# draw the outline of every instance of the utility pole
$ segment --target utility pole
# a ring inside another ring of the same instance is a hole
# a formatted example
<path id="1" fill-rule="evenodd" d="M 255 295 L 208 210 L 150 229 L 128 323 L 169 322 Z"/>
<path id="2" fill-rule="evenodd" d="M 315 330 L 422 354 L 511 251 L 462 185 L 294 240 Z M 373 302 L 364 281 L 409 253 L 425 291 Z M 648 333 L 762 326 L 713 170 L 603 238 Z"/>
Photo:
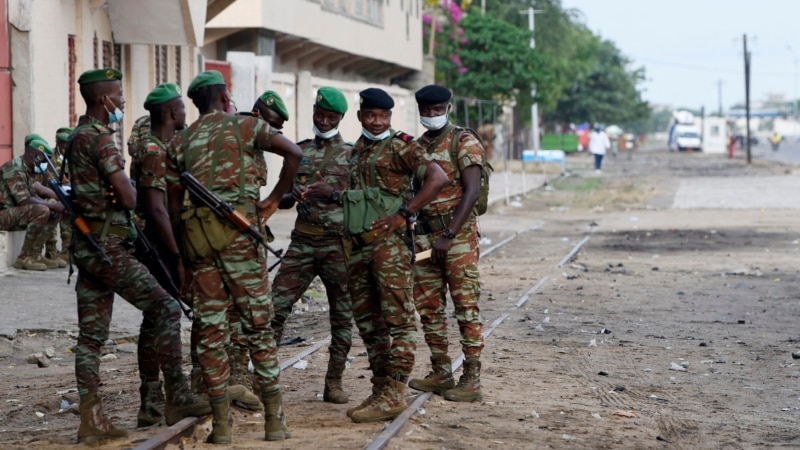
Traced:
<path id="1" fill-rule="evenodd" d="M 717 83 L 718 87 L 718 115 L 723 118 L 722 94 L 722 86 L 723 80 L 719 79 Z"/>
<path id="2" fill-rule="evenodd" d="M 746 137 L 747 163 L 751 164 L 752 161 L 751 156 L 751 149 L 750 112 L 750 54 L 747 48 L 747 36 L 745 33 L 743 36 L 744 62 L 745 76 L 745 92 L 746 126 Z"/>
<path id="3" fill-rule="evenodd" d="M 538 109 L 538 104 L 534 101 L 531 106 L 532 126 L 532 144 L 534 152 L 534 160 L 538 159 L 538 153 L 540 148 L 539 143 Z M 535 28 L 534 23 L 534 17 L 536 13 L 540 13 L 544 11 L 533 9 L 533 1 L 532 4 L 526 11 L 520 11 L 520 14 L 528 14 L 528 24 L 531 35 L 530 40 L 530 48 L 535 50 L 535 43 L 534 32 Z M 536 86 L 534 85 L 531 90 L 531 95 L 535 100 L 536 92 Z"/>

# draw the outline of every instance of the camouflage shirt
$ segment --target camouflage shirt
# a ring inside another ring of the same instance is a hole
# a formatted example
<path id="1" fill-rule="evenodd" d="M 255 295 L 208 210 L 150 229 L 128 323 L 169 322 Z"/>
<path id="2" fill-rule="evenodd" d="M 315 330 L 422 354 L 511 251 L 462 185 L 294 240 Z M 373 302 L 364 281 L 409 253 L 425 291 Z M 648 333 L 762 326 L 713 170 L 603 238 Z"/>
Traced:
<path id="1" fill-rule="evenodd" d="M 114 136 L 115 130 L 90 116 L 81 116 L 74 132 L 70 147 L 67 151 L 67 157 L 73 198 L 76 207 L 86 220 L 104 221 L 109 212 L 113 213 L 110 223 L 114 225 L 127 225 L 129 221 L 125 213 L 112 203 L 114 197 L 108 195 L 111 188 L 108 181 L 108 177 L 116 172 L 125 168 L 125 161 L 122 153 L 117 147 Z"/>
<path id="2" fill-rule="evenodd" d="M 350 171 L 351 184 L 353 189 L 362 189 L 362 178 L 368 186 L 376 186 L 390 194 L 407 199 L 410 183 L 413 177 L 424 179 L 428 162 L 426 158 L 425 151 L 411 136 L 402 132 L 396 135 L 394 130 L 390 130 L 392 137 L 379 141 L 373 141 L 362 136 L 356 143 L 352 151 Z M 378 152 L 380 153 L 374 166 L 375 180 L 372 173 L 372 161 Z"/>
<path id="3" fill-rule="evenodd" d="M 295 180 L 295 184 L 307 185 L 316 182 L 316 172 L 319 171 L 328 184 L 340 192 L 345 190 L 349 187 L 348 174 L 348 169 L 352 145 L 343 141 L 342 136 L 338 134 L 330 139 L 322 139 L 318 137 L 299 142 L 298 146 L 303 150 L 303 156 Z M 297 204 L 298 220 L 309 223 L 321 225 L 327 228 L 336 228 L 341 229 L 343 222 L 343 208 L 337 204 L 326 199 L 312 199 Z"/>
<path id="4" fill-rule="evenodd" d="M 272 136 L 279 133 L 264 121 L 257 118 L 240 115 L 232 115 L 219 111 L 213 111 L 202 115 L 191 125 L 176 136 L 167 147 L 166 175 L 168 184 L 180 184 L 180 172 L 187 171 L 215 193 L 223 200 L 233 205 L 237 204 L 256 203 L 260 198 L 260 187 L 266 184 L 267 169 L 263 151 L 269 149 Z M 244 179 L 243 186 L 240 180 L 242 174 Z M 244 174 L 239 172 L 243 164 Z M 213 183 L 209 183 L 213 171 Z M 222 139 L 217 153 L 219 139 Z"/>
<path id="5" fill-rule="evenodd" d="M 150 188 L 164 192 L 165 206 L 167 206 L 166 199 L 166 151 L 167 145 L 163 143 L 155 136 L 150 133 L 142 135 L 138 143 L 139 152 L 131 165 L 131 178 L 135 183 L 140 193 L 142 189 Z M 142 215 L 138 208 L 139 204 L 137 201 L 137 214 Z"/>
<path id="6" fill-rule="evenodd" d="M 129 155 L 131 158 L 130 178 L 138 183 L 138 179 L 141 177 L 138 171 L 140 167 L 139 162 L 139 158 L 143 151 L 141 148 L 140 142 L 144 136 L 150 134 L 151 120 L 149 114 L 138 118 L 134 123 L 131 130 L 131 134 L 127 142 Z"/>
<path id="7" fill-rule="evenodd" d="M 0 202 L 7 207 L 14 207 L 29 199 L 36 196 L 33 186 L 34 180 L 30 170 L 25 165 L 21 155 L 5 163 L 0 169 L 0 180 L 2 180 L 2 185 L 0 188 Z"/>
<path id="8" fill-rule="evenodd" d="M 472 133 L 464 132 L 457 136 L 455 131 L 447 131 L 447 135 L 441 140 L 436 149 L 429 149 L 441 135 L 427 131 L 418 140 L 419 144 L 427 150 L 426 156 L 430 161 L 434 161 L 440 166 L 448 176 L 449 182 L 439 193 L 436 198 L 423 208 L 422 215 L 430 216 L 447 215 L 453 213 L 460 202 L 463 195 L 463 188 L 459 173 L 469 166 L 476 165 L 482 166 L 484 163 L 481 143 L 475 137 Z M 457 162 L 459 167 L 454 167 L 450 153 L 453 139 L 459 139 L 457 146 Z"/>

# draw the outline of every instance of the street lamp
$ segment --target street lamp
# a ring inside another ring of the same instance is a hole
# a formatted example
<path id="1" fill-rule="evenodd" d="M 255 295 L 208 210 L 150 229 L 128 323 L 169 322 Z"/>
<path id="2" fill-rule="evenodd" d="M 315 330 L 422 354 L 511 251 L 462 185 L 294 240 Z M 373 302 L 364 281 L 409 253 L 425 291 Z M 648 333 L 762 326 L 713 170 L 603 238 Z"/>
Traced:
<path id="1" fill-rule="evenodd" d="M 798 117 L 798 109 L 797 105 L 798 101 L 798 56 L 794 49 L 790 44 L 786 46 L 787 51 L 791 52 L 793 56 L 794 74 L 794 98 L 792 101 L 792 114 L 795 119 Z"/>

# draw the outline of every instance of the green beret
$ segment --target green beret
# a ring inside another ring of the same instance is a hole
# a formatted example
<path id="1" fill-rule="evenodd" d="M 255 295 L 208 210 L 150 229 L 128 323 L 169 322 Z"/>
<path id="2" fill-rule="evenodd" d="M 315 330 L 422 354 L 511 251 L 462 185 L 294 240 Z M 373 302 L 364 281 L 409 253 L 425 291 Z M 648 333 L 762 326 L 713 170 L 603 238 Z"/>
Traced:
<path id="1" fill-rule="evenodd" d="M 64 142 L 68 141 L 69 137 L 72 133 L 73 132 L 73 128 L 67 127 L 61 127 L 63 128 L 59 128 L 56 132 L 56 140 L 62 142 Z"/>
<path id="2" fill-rule="evenodd" d="M 44 140 L 44 138 L 38 134 L 34 133 L 33 133 L 26 135 L 26 136 L 24 140 L 24 146 L 28 146 L 31 141 L 35 139 Z"/>
<path id="3" fill-rule="evenodd" d="M 428 85 L 418 90 L 415 94 L 416 101 L 420 105 L 435 105 L 448 102 L 452 95 L 450 90 L 445 87 L 438 85 Z"/>
<path id="4" fill-rule="evenodd" d="M 376 109 L 389 110 L 394 107 L 394 101 L 390 95 L 385 91 L 379 88 L 369 88 L 360 92 L 360 109 Z"/>
<path id="5" fill-rule="evenodd" d="M 274 91 L 268 90 L 263 93 L 259 98 L 266 106 L 276 112 L 281 117 L 285 120 L 289 120 L 289 114 L 287 109 L 281 97 Z"/>
<path id="6" fill-rule="evenodd" d="M 26 145 L 36 150 L 42 151 L 49 156 L 53 156 L 53 150 L 45 140 L 41 138 L 32 138 Z"/>
<path id="7" fill-rule="evenodd" d="M 180 88 L 174 83 L 162 83 L 155 87 L 147 96 L 144 103 L 144 108 L 149 110 L 151 107 L 156 106 L 181 97 Z"/>
<path id="8" fill-rule="evenodd" d="M 342 114 L 346 113 L 348 106 L 347 101 L 343 93 L 339 90 L 333 87 L 327 86 L 319 88 L 317 92 L 316 105 L 326 110 Z"/>
<path id="9" fill-rule="evenodd" d="M 99 82 L 121 80 L 123 76 L 119 70 L 112 68 L 103 68 L 101 69 L 97 69 L 85 71 L 78 79 L 78 83 L 81 85 Z"/>
<path id="10" fill-rule="evenodd" d="M 225 85 L 226 83 L 222 74 L 216 70 L 208 70 L 199 74 L 193 79 L 188 88 L 187 94 L 191 97 L 195 91 L 206 86 L 219 85 Z"/>

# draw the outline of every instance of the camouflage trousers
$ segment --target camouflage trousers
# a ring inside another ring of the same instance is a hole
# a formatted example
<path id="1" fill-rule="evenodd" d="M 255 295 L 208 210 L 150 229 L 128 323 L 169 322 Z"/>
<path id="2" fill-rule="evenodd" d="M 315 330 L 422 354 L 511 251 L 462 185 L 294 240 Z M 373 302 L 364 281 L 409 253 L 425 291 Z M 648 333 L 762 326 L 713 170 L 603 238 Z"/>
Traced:
<path id="1" fill-rule="evenodd" d="M 389 375 L 396 378 L 408 377 L 413 368 L 418 335 L 416 330 L 414 302 L 412 295 L 413 272 L 410 251 L 402 235 L 402 230 L 394 233 L 384 240 L 377 241 L 360 249 L 356 248 L 352 250 L 349 262 L 349 288 L 353 306 L 353 316 L 360 335 L 364 341 L 374 376 L 384 376 Z"/>
<path id="2" fill-rule="evenodd" d="M 319 236 L 312 236 L 293 231 L 292 240 L 278 272 L 273 282 L 272 291 L 272 301 L 275 316 L 272 321 L 272 327 L 276 336 L 282 336 L 286 320 L 291 313 L 293 305 L 307 289 L 315 276 L 319 276 L 325 287 L 329 305 L 329 317 L 331 329 L 331 343 L 329 350 L 331 360 L 344 362 L 352 344 L 352 331 L 353 313 L 347 284 L 348 274 L 347 265 L 341 237 Z"/>
<path id="3" fill-rule="evenodd" d="M 433 355 L 448 354 L 448 338 L 446 312 L 447 292 L 449 288 L 461 337 L 461 344 L 465 357 L 479 356 L 484 346 L 483 329 L 478 302 L 480 297 L 481 289 L 478 267 L 479 254 L 477 225 L 473 218 L 465 224 L 452 242 L 446 261 L 442 262 L 427 259 L 414 265 L 414 297 L 417 311 L 420 316 L 425 340 Z M 417 251 L 429 250 L 442 232 L 417 236 Z"/>
<path id="4" fill-rule="evenodd" d="M 48 234 L 48 238 L 45 244 L 45 251 L 48 256 L 53 256 L 59 253 L 66 252 L 71 241 L 72 233 L 72 225 L 69 215 L 65 213 L 61 215 L 59 222 L 50 229 Z M 57 245 L 59 234 L 61 239 L 61 251 L 59 252 L 57 248 Z"/>
<path id="5" fill-rule="evenodd" d="M 51 217 L 50 209 L 43 205 L 35 204 L 21 205 L 23 206 L 8 207 L 0 211 L 0 230 L 7 231 L 15 231 L 26 230 L 25 240 L 31 242 L 23 248 L 30 248 L 35 250 L 37 246 L 42 244 L 46 238 L 55 229 L 56 223 Z"/>
<path id="6" fill-rule="evenodd" d="M 76 239 L 74 243 L 73 260 L 78 267 L 78 279 L 76 285 L 78 309 L 79 334 L 75 352 L 75 369 L 79 394 L 96 393 L 100 382 L 99 371 L 100 348 L 108 338 L 115 292 L 142 312 L 146 319 L 153 322 L 153 352 L 164 372 L 174 373 L 181 370 L 180 309 L 178 304 L 157 282 L 144 265 L 134 258 L 131 245 L 125 239 L 110 235 L 105 242 L 99 242 L 113 264 L 106 264 L 99 254 L 82 239 Z"/>
<path id="7" fill-rule="evenodd" d="M 277 355 L 277 349 L 270 323 L 273 313 L 268 291 L 269 283 L 265 248 L 258 246 L 246 235 L 237 234 L 228 247 L 192 264 L 192 285 L 193 311 L 199 334 L 197 349 L 198 358 L 203 371 L 203 378 L 211 398 L 218 398 L 226 395 L 230 366 L 226 349 L 230 344 L 230 328 L 228 311 L 232 306 L 239 314 L 243 339 L 250 351 L 250 356 L 255 368 L 256 379 L 262 392 L 271 391 L 278 387 L 280 370 Z"/>

